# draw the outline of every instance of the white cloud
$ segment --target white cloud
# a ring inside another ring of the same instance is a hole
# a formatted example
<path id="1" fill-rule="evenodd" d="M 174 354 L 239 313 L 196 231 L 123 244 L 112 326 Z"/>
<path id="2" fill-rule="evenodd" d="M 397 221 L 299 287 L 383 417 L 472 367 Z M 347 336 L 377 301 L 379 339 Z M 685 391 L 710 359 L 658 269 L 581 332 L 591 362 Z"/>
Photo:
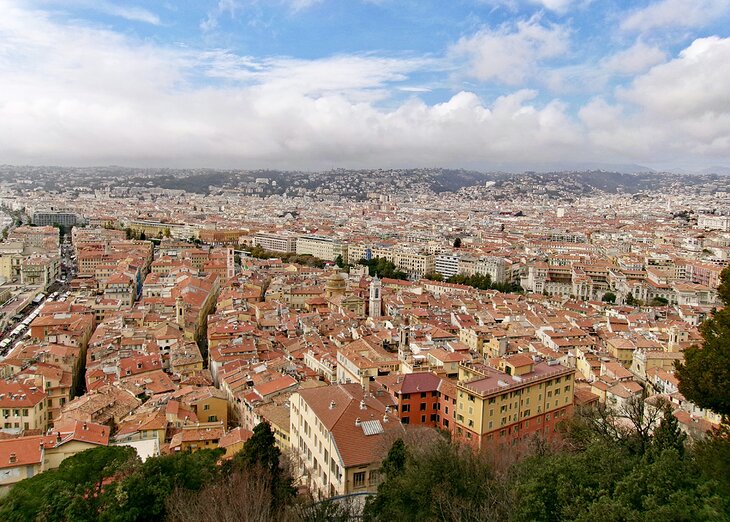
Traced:
<path id="1" fill-rule="evenodd" d="M 730 159 L 730 92 L 725 88 L 730 80 L 730 38 L 710 37 L 696 40 L 676 58 L 664 64 L 656 65 L 643 75 L 637 77 L 628 87 L 618 89 L 616 95 L 621 104 L 612 105 L 601 99 L 595 100 L 584 107 L 579 114 L 596 146 L 635 157 L 667 161 L 689 158 L 705 160 L 713 158 L 723 161 Z"/>
<path id="2" fill-rule="evenodd" d="M 99 164 L 296 168 L 438 165 L 447 166 L 569 161 L 661 162 L 679 158 L 697 161 L 725 162 L 730 156 L 730 95 L 725 87 L 730 81 L 730 39 L 708 38 L 697 40 L 674 59 L 652 67 L 611 98 L 596 99 L 582 107 L 577 118 L 561 100 L 542 101 L 538 91 L 522 89 L 488 101 L 471 92 L 461 91 L 442 103 L 427 104 L 413 92 L 405 102 L 397 102 L 414 83 L 413 77 L 436 67 L 432 59 L 370 55 L 342 55 L 309 61 L 275 56 L 264 59 L 240 56 L 227 51 L 204 51 L 158 46 L 89 25 L 62 25 L 42 11 L 29 11 L 7 2 L 0 24 L 0 156 L 6 163 Z M 544 36 L 545 27 L 531 27 L 534 21 L 512 32 L 546 44 L 549 57 L 564 45 Z M 532 56 L 545 56 L 545 50 L 533 50 Z"/>
<path id="3" fill-rule="evenodd" d="M 520 4 L 525 4 L 539 6 L 545 9 L 561 14 L 566 13 L 569 7 L 578 0 L 479 0 L 483 3 L 496 6 L 504 6 L 514 11 L 517 10 Z"/>
<path id="4" fill-rule="evenodd" d="M 154 25 L 160 25 L 160 20 L 157 15 L 143 8 L 132 6 L 122 6 L 109 2 L 97 1 L 93 3 L 93 7 L 112 16 L 117 16 L 129 20 L 142 22 Z"/>
<path id="5" fill-rule="evenodd" d="M 530 0 L 531 3 L 543 6 L 545 8 L 555 11 L 562 12 L 566 11 L 569 6 L 573 3 L 573 0 Z"/>
<path id="6" fill-rule="evenodd" d="M 215 7 L 207 13 L 206 18 L 201 21 L 199 26 L 203 32 L 209 32 L 217 28 L 221 16 L 227 14 L 231 17 L 235 16 L 240 7 L 238 0 L 219 0 Z"/>
<path id="7" fill-rule="evenodd" d="M 618 52 L 606 58 L 601 65 L 607 72 L 622 74 L 634 74 L 642 72 L 653 66 L 666 61 L 666 53 L 656 46 L 650 46 L 641 41 L 637 41 L 632 47 Z"/>
<path id="8" fill-rule="evenodd" d="M 621 23 L 621 29 L 629 31 L 644 31 L 672 27 L 702 27 L 722 16 L 727 15 L 730 10 L 730 0 L 659 0 L 645 7 L 631 11 Z"/>
<path id="9" fill-rule="evenodd" d="M 461 38 L 451 49 L 453 55 L 466 57 L 469 63 L 468 75 L 483 81 L 496 81 L 511 85 L 518 85 L 523 83 L 536 71 L 539 64 L 546 59 L 554 58 L 566 52 L 569 47 L 569 30 L 563 26 L 554 24 L 543 25 L 538 17 L 525 21 L 520 21 L 514 26 L 503 26 L 495 30 L 485 28 L 472 36 Z"/>
<path id="10" fill-rule="evenodd" d="M 306 9 L 322 2 L 324 0 L 288 0 L 291 7 L 294 11 L 298 11 Z"/>

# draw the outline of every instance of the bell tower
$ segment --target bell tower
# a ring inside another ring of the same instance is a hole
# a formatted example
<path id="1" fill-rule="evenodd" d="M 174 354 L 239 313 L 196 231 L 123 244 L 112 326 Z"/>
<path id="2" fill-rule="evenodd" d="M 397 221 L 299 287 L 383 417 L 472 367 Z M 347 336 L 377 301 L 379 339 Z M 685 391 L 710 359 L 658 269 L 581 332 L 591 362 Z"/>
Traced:
<path id="1" fill-rule="evenodd" d="M 381 300 L 382 284 L 381 280 L 376 275 L 370 283 L 369 292 L 369 316 L 372 318 L 376 318 L 381 316 L 382 304 Z"/>

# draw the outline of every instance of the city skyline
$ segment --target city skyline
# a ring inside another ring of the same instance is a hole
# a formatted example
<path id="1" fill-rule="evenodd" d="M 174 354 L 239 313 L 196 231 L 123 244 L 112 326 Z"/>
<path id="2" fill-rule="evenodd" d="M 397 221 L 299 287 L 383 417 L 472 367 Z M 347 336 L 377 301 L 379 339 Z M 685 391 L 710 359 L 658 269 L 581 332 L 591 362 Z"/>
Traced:
<path id="1" fill-rule="evenodd" d="M 730 101 L 724 87 L 730 74 L 729 2 L 724 0 L 635 2 L 545 1 L 458 1 L 444 7 L 436 2 L 233 1 L 156 3 L 4 0 L 0 34 L 0 82 L 4 98 L 0 106 L 0 155 L 5 163 L 33 164 L 305 169 L 434 166 L 500 170 L 600 165 L 693 171 L 730 164 Z"/>

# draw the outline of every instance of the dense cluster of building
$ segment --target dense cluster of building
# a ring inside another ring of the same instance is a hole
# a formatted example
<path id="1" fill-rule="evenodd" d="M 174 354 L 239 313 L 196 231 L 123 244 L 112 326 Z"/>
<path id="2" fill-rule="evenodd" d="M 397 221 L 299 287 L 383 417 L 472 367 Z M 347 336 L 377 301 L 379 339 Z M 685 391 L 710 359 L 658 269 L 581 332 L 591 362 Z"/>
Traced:
<path id="1" fill-rule="evenodd" d="M 619 411 L 631 402 L 667 397 L 684 430 L 699 434 L 720 421 L 713 412 L 699 409 L 679 393 L 673 367 L 686 348 L 701 341 L 698 326 L 717 303 L 718 276 L 730 259 L 726 193 L 698 194 L 681 199 L 658 193 L 652 201 L 621 195 L 554 203 L 537 194 L 507 203 L 488 200 L 471 203 L 450 192 L 440 196 L 371 194 L 370 199 L 345 205 L 309 198 L 255 198 L 232 191 L 203 195 L 156 189 L 120 198 L 109 191 L 81 191 L 62 206 L 79 223 L 69 233 L 76 276 L 63 284 L 63 300 L 44 298 L 28 322 L 27 333 L 12 343 L 0 363 L 0 489 L 59 464 L 65 457 L 95 445 L 133 445 L 142 458 L 162 453 L 220 447 L 230 456 L 242 447 L 256 425 L 268 421 L 282 450 L 291 455 L 304 485 L 325 496 L 371 491 L 378 483 L 380 462 L 391 442 L 411 430 L 438 428 L 477 448 L 509 447 L 539 434 L 550 439 L 575 407 L 601 402 Z M 60 253 L 58 227 L 15 226 L 0 247 L 0 276 L 35 299 L 57 279 Z M 7 189 L 2 196 L 6 208 L 47 208 L 56 195 Z M 504 294 L 441 280 L 474 273 L 523 290 Z M 373 277 L 358 260 L 386 259 L 410 277 L 406 280 Z M 327 262 L 323 269 L 288 262 L 276 254 L 313 256 Z M 254 247 L 271 253 L 270 259 L 247 255 Z"/>

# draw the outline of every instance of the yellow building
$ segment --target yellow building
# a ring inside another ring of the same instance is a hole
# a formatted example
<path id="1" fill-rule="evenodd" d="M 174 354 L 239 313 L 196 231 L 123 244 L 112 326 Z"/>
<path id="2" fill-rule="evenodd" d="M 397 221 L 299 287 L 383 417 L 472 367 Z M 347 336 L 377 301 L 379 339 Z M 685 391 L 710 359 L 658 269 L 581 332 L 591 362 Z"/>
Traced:
<path id="1" fill-rule="evenodd" d="M 193 425 L 182 426 L 181 431 L 174 435 L 170 443 L 170 452 L 187 451 L 197 451 L 203 449 L 214 449 L 218 447 L 221 439 L 224 435 L 224 424 L 221 422 L 213 422 L 209 423 L 201 423 Z"/>
<path id="2" fill-rule="evenodd" d="M 494 368 L 482 365 L 464 365 L 460 366 L 455 422 L 455 436 L 479 448 L 490 445 L 510 443 L 537 432 L 551 438 L 558 421 L 572 414 L 574 391 L 574 370 L 557 364 L 541 362 L 536 364 L 528 355 L 518 354 L 500 360 L 500 368 Z"/>

